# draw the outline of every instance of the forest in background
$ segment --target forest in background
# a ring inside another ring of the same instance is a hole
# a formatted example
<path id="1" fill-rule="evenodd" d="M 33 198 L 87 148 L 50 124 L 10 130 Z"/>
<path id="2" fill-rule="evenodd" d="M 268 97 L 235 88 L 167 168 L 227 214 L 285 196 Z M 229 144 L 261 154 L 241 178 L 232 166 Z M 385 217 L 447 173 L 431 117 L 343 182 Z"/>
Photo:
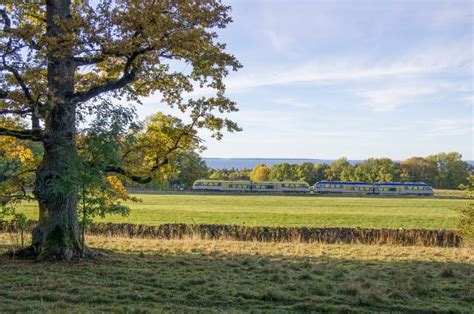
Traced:
<path id="1" fill-rule="evenodd" d="M 318 181 L 327 180 L 378 182 L 424 182 L 438 189 L 458 189 L 462 185 L 467 184 L 469 175 L 473 172 L 473 167 L 466 162 L 462 160 L 462 155 L 456 152 L 441 153 L 424 157 L 412 157 L 400 162 L 394 161 L 389 158 L 370 158 L 354 165 L 346 158 L 341 158 L 331 163 L 315 163 L 307 162 L 299 164 L 280 163 L 270 166 L 261 164 L 252 169 L 215 169 L 209 168 L 200 156 L 194 152 L 188 152 L 180 155 L 173 170 L 160 180 L 156 180 L 146 185 L 131 184 L 130 187 L 138 188 L 171 190 L 190 189 L 194 181 L 200 179 L 229 180 L 274 181 L 304 181 L 312 185 Z"/>

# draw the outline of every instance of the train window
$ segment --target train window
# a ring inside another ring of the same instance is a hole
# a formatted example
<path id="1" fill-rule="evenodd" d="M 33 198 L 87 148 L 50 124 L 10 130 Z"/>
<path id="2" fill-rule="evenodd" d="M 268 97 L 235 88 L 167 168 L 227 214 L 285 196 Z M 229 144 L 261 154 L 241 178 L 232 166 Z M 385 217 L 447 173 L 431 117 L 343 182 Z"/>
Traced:
<path id="1" fill-rule="evenodd" d="M 261 189 L 272 189 L 275 187 L 272 185 L 265 185 L 257 184 L 256 186 L 255 184 L 253 188 L 258 190 Z"/>
<path id="2" fill-rule="evenodd" d="M 247 184 L 231 184 L 230 183 L 229 188 L 238 189 L 248 189 L 249 187 L 249 185 Z"/>

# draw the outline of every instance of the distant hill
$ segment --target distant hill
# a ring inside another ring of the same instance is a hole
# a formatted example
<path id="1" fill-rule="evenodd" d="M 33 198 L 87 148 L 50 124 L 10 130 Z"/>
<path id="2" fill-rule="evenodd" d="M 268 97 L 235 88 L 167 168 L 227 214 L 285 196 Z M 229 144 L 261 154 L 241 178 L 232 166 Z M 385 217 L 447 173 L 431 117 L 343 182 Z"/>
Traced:
<path id="1" fill-rule="evenodd" d="M 276 158 L 202 158 L 210 168 L 219 169 L 227 169 L 236 168 L 234 169 L 253 168 L 260 164 L 266 164 L 267 166 L 271 166 L 275 164 L 283 163 L 296 164 L 301 164 L 306 162 L 317 163 L 325 163 L 330 164 L 336 160 L 324 159 L 310 159 L 296 158 L 292 159 Z M 362 161 L 360 160 L 347 160 L 354 165 Z M 470 165 L 474 166 L 474 161 L 470 160 L 471 161 L 467 161 Z"/>
<path id="2" fill-rule="evenodd" d="M 292 159 L 268 158 L 202 158 L 210 168 L 219 169 L 227 169 L 236 168 L 234 169 L 253 168 L 260 164 L 266 164 L 267 166 L 271 166 L 275 164 L 285 163 L 294 164 L 301 164 L 306 162 L 317 163 L 331 163 L 335 160 L 319 159 L 298 159 L 300 158 Z M 355 160 L 348 160 L 352 164 L 356 164 L 361 161 Z"/>

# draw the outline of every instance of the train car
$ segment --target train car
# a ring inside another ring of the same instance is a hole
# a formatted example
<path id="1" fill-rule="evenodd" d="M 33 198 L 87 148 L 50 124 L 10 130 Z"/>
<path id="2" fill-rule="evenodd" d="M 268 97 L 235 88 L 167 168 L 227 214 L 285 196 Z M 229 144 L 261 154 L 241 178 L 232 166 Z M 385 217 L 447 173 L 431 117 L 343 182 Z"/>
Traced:
<path id="1" fill-rule="evenodd" d="M 252 182 L 252 191 L 255 192 L 279 192 L 281 187 L 279 182 Z"/>
<path id="2" fill-rule="evenodd" d="M 310 186 L 306 182 L 296 181 L 274 182 L 262 182 L 240 181 L 207 180 L 198 180 L 194 182 L 192 189 L 198 191 L 218 191 L 241 192 L 283 192 L 304 193 L 308 193 L 310 190 Z"/>
<path id="3" fill-rule="evenodd" d="M 195 181 L 192 187 L 193 190 L 202 191 L 223 191 L 224 189 L 224 181 L 218 180 L 198 180 L 196 181 Z"/>
<path id="4" fill-rule="evenodd" d="M 374 185 L 370 183 L 362 182 L 353 182 L 331 181 L 322 181 L 316 183 L 313 188 L 314 193 L 322 193 L 324 194 L 329 193 L 360 194 L 374 194 Z"/>
<path id="5" fill-rule="evenodd" d="M 307 193 L 311 192 L 310 191 L 310 187 L 309 184 L 303 181 L 287 181 L 285 182 L 281 182 L 279 183 L 280 187 L 280 191 L 285 192 Z"/>
<path id="6" fill-rule="evenodd" d="M 416 195 L 433 196 L 434 192 L 433 187 L 423 182 L 406 182 L 408 183 L 404 183 L 404 190 L 402 194 L 405 195 Z"/>
<path id="7" fill-rule="evenodd" d="M 433 188 L 427 184 L 422 182 L 392 183 L 378 183 L 356 182 L 328 181 L 322 181 L 314 184 L 313 191 L 316 193 L 334 193 L 359 194 L 391 195 L 418 195 L 433 196 Z"/>
<path id="8" fill-rule="evenodd" d="M 374 194 L 381 195 L 400 195 L 404 192 L 404 188 L 403 184 L 399 183 L 375 183 L 374 186 Z"/>
<path id="9" fill-rule="evenodd" d="M 250 181 L 223 181 L 224 191 L 237 192 L 248 192 L 252 191 L 252 182 Z"/>
<path id="10" fill-rule="evenodd" d="M 408 195 L 433 196 L 433 188 L 429 185 L 425 183 L 421 182 L 409 182 L 405 183 L 374 183 L 374 193 L 381 195 Z"/>

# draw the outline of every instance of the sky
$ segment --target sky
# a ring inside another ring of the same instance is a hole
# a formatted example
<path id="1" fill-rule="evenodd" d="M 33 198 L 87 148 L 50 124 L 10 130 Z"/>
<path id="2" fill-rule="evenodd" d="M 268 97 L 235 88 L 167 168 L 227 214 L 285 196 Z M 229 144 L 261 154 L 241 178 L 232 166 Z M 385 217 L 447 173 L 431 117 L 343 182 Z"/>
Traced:
<path id="1" fill-rule="evenodd" d="M 330 1 L 227 1 L 232 7 L 233 23 L 219 33 L 219 41 L 227 43 L 227 51 L 235 55 L 244 67 L 226 78 L 227 96 L 237 102 L 240 111 L 228 116 L 243 128 L 242 132 L 225 134 L 221 142 L 211 138 L 206 132 L 201 132 L 207 150 L 202 154 L 206 157 L 291 158 L 309 158 L 332 159 L 343 157 L 351 159 L 366 159 L 372 157 L 388 157 L 399 161 L 412 156 L 425 156 L 445 151 L 458 151 L 467 160 L 474 159 L 473 123 L 474 119 L 474 1 L 380 1 L 376 0 Z M 159 94 L 144 100 L 144 104 L 137 109 L 142 118 L 158 110 L 170 111 L 161 107 Z M 205 95 L 207 91 L 196 91 L 193 96 Z"/>

